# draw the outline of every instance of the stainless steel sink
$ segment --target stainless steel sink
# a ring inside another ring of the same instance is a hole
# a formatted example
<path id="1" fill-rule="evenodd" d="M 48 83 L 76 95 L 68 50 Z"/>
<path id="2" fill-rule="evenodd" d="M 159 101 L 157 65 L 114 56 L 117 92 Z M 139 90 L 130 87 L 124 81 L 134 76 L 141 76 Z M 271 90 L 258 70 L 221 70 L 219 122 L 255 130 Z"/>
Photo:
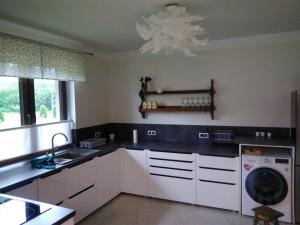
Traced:
<path id="1" fill-rule="evenodd" d="M 92 154 L 99 152 L 100 150 L 85 149 L 75 148 L 70 148 L 68 149 L 62 150 L 61 152 L 57 152 L 55 155 L 54 162 L 57 164 L 65 164 L 77 159 L 83 158 Z"/>

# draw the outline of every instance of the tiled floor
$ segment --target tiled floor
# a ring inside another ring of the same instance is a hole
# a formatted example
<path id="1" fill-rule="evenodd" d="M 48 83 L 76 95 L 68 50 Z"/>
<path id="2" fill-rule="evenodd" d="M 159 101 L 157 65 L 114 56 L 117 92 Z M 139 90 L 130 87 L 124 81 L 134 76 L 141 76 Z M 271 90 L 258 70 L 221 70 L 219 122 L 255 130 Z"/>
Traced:
<path id="1" fill-rule="evenodd" d="M 196 206 L 168 201 L 122 194 L 106 205 L 95 212 L 80 223 L 79 225 L 252 225 L 252 218 L 250 217 L 239 215 L 238 213 L 229 211 L 215 209 L 211 208 Z"/>

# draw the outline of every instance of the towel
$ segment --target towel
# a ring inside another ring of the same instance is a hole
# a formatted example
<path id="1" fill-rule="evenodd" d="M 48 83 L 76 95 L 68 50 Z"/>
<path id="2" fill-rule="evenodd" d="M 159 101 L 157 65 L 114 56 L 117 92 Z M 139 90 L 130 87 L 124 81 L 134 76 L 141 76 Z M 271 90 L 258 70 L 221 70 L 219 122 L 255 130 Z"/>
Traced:
<path id="1" fill-rule="evenodd" d="M 31 160 L 31 164 L 34 168 L 43 169 L 55 169 L 55 165 L 54 160 L 52 156 L 46 156 L 42 158 L 38 158 Z"/>

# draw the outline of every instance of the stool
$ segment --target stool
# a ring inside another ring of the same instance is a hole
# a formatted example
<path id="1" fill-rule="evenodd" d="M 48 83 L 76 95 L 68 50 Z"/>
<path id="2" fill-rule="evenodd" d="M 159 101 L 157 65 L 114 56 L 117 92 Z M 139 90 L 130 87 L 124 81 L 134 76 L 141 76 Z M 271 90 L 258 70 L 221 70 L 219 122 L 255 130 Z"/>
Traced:
<path id="1" fill-rule="evenodd" d="M 278 218 L 284 216 L 284 214 L 268 207 L 266 206 L 261 206 L 259 207 L 251 209 L 254 211 L 255 215 L 253 223 L 253 225 L 258 225 L 259 222 L 262 221 L 264 225 L 269 225 L 272 223 L 275 225 L 279 225 Z"/>

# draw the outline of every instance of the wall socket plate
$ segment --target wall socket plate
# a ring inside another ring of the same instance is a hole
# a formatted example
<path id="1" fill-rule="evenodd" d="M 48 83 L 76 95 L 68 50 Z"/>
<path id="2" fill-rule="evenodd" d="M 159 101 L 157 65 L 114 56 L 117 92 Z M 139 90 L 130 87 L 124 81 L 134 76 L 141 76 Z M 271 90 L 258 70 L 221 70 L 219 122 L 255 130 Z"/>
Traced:
<path id="1" fill-rule="evenodd" d="M 156 136 L 156 130 L 148 130 L 147 133 L 147 135 L 152 136 Z"/>
<path id="2" fill-rule="evenodd" d="M 199 132 L 199 138 L 202 139 L 209 139 L 209 133 L 205 132 Z"/>
<path id="3" fill-rule="evenodd" d="M 102 132 L 98 131 L 94 133 L 95 138 L 97 138 L 101 137 L 101 133 Z"/>

